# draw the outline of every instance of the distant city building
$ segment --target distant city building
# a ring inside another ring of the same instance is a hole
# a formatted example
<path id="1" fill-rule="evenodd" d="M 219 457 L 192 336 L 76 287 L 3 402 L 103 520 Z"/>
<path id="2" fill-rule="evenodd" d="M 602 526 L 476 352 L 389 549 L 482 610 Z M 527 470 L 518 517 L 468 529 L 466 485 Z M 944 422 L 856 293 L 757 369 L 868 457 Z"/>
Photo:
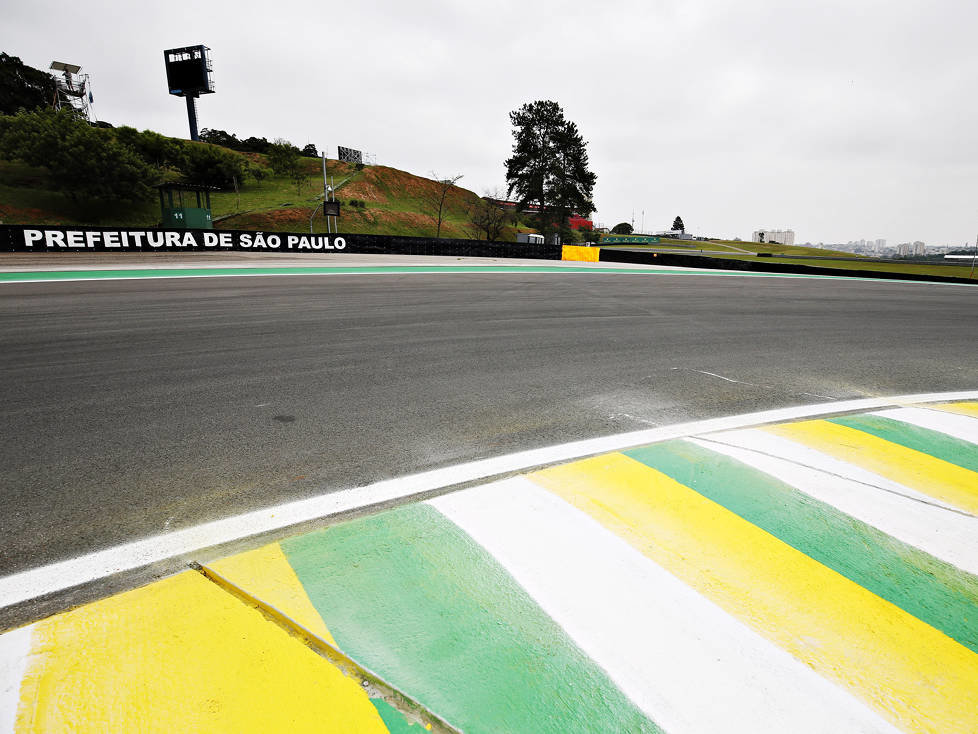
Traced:
<path id="1" fill-rule="evenodd" d="M 912 247 L 911 243 L 902 243 L 897 246 L 897 255 L 902 256 L 906 256 L 910 254 Z"/>
<path id="2" fill-rule="evenodd" d="M 912 248 L 912 255 L 926 255 L 926 246 L 924 242 L 920 241 L 914 241 Z"/>
<path id="3" fill-rule="evenodd" d="M 793 245 L 795 237 L 794 230 L 760 230 L 753 232 L 752 241 L 758 243 L 775 243 L 785 245 Z"/>
<path id="4" fill-rule="evenodd" d="M 655 232 L 652 236 L 663 238 L 683 240 L 691 240 L 695 239 L 695 235 L 679 230 L 671 230 L 667 231 L 663 231 Z"/>
<path id="5" fill-rule="evenodd" d="M 886 245 L 886 239 L 876 239 L 875 241 L 875 245 L 878 250 L 882 250 Z"/>

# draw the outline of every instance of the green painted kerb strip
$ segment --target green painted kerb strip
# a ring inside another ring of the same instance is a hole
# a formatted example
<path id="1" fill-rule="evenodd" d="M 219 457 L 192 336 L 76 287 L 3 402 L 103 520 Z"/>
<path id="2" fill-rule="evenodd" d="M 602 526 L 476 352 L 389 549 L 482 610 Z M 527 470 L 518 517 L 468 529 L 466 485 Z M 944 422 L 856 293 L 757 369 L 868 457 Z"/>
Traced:
<path id="1" fill-rule="evenodd" d="M 856 429 L 893 443 L 930 455 L 974 472 L 978 472 L 978 445 L 932 430 L 882 416 L 868 415 L 837 416 L 826 420 L 830 422 Z"/>
<path id="2" fill-rule="evenodd" d="M 650 732 L 659 731 L 483 548 L 428 504 L 411 505 L 282 542 L 283 549 L 313 603 L 344 652 L 465 732 Z"/>
<path id="3" fill-rule="evenodd" d="M 978 578 L 882 532 L 764 473 L 730 458 L 683 440 L 679 440 L 622 452 L 689 487 L 780 539 L 784 542 L 941 631 L 978 653 Z"/>
<path id="4" fill-rule="evenodd" d="M 882 279 L 864 277 L 733 271 L 721 271 L 648 268 L 624 268 L 568 266 L 502 265 L 498 266 L 374 266 L 352 267 L 271 267 L 237 268 L 179 268 L 0 272 L 0 283 L 25 283 L 41 281 L 51 281 L 171 278 L 242 277 L 264 275 L 307 275 L 465 273 L 565 273 L 655 275 L 693 275 L 723 277 L 796 278 L 881 282 Z M 914 280 L 887 280 L 882 282 L 901 283 L 922 283 Z"/>
<path id="5" fill-rule="evenodd" d="M 368 266 L 346 267 L 297 267 L 199 268 L 180 268 L 50 271 L 14 272 L 0 273 L 0 281 L 15 282 L 46 280 L 201 277 L 253 276 L 258 275 L 371 274 L 416 274 L 449 272 L 458 273 L 493 273 L 519 271 L 532 273 L 567 272 L 605 272 L 636 273 L 671 272 L 666 270 L 594 268 L 567 266 Z"/>
<path id="6" fill-rule="evenodd" d="M 419 724 L 408 722 L 400 712 L 382 699 L 375 699 L 369 699 L 374 706 L 390 734 L 422 734 L 426 730 Z"/>

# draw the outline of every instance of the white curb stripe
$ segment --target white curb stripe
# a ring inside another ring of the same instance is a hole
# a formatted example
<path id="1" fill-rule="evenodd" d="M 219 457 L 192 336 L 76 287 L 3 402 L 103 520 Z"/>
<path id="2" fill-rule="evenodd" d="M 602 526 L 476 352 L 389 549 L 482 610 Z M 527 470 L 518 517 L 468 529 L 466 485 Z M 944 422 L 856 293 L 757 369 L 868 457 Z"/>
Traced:
<path id="1" fill-rule="evenodd" d="M 0 733 L 14 732 L 21 693 L 22 680 L 27 670 L 28 660 L 31 650 L 34 626 L 30 625 L 0 635 Z"/>
<path id="2" fill-rule="evenodd" d="M 978 575 L 978 518 L 954 513 L 889 492 L 882 492 L 870 486 L 795 464 L 789 460 L 776 458 L 755 451 L 693 438 L 688 440 L 709 450 L 727 456 L 773 477 L 816 499 L 834 507 L 847 515 L 862 521 L 895 538 L 974 575 Z"/>
<path id="3" fill-rule="evenodd" d="M 742 448 L 779 458 L 832 475 L 840 476 L 859 483 L 908 498 L 918 504 L 922 503 L 970 517 L 967 513 L 952 505 L 853 464 L 835 458 L 797 442 L 759 430 L 747 429 L 699 437 L 706 441 Z"/>
<path id="4" fill-rule="evenodd" d="M 791 655 L 760 636 L 649 559 L 592 518 L 521 476 L 429 501 L 497 559 L 550 617 L 554 619 L 641 709 L 669 734 L 692 732 L 891 732 L 895 729 L 848 692 L 827 681 Z"/>
<path id="5" fill-rule="evenodd" d="M 403 500 L 425 493 L 443 490 L 456 485 L 674 438 L 739 429 L 749 426 L 810 418 L 833 413 L 872 410 L 910 403 L 948 402 L 978 399 L 978 390 L 945 393 L 930 393 L 884 398 L 861 399 L 785 408 L 656 428 L 573 442 L 486 459 L 393 479 L 253 511 L 117 546 L 0 578 L 0 608 L 77 586 L 118 573 L 173 559 L 185 558 L 205 549 L 273 531 L 390 501 Z"/>
<path id="6" fill-rule="evenodd" d="M 138 280 L 251 277 L 334 276 L 393 276 L 426 274 L 455 275 L 481 274 L 488 275 L 510 275 L 517 273 L 550 275 L 555 274 L 584 275 L 655 276 L 679 274 L 695 276 L 699 275 L 715 277 L 794 278 L 851 281 L 861 283 L 888 283 L 910 285 L 963 287 L 968 288 L 977 287 L 978 283 L 955 283 L 822 274 L 779 273 L 755 271 L 718 270 L 651 265 L 649 271 L 635 272 L 644 266 L 621 264 L 632 271 L 619 271 L 602 268 L 593 268 L 586 271 L 569 269 L 565 274 L 552 271 L 535 270 L 530 266 L 510 266 L 512 271 L 442 271 L 426 269 L 431 266 L 418 266 L 416 271 L 352 273 L 346 272 L 278 273 L 215 273 L 211 274 L 130 276 L 60 278 L 46 278 L 7 280 L 0 278 L 0 286 L 6 285 L 89 281 L 111 282 L 115 281 Z"/>
<path id="7" fill-rule="evenodd" d="M 875 412 L 872 414 L 901 421 L 932 430 L 978 445 L 978 418 L 943 411 L 914 408 L 900 408 Z"/>

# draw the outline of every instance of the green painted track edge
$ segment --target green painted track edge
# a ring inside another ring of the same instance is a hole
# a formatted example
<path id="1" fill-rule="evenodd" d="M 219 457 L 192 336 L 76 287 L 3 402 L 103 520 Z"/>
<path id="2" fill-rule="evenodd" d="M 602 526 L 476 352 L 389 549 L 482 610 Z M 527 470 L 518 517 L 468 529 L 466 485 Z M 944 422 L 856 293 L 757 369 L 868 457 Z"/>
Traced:
<path id="1" fill-rule="evenodd" d="M 356 267 L 334 266 L 289 267 L 144 269 L 135 268 L 127 269 L 0 272 L 0 283 L 22 283 L 56 281 L 187 278 L 216 277 L 244 277 L 264 275 L 340 275 L 457 273 L 468 274 L 516 272 L 535 273 L 636 274 L 641 275 L 701 275 L 723 277 L 796 278 L 858 281 L 862 282 L 927 283 L 933 282 L 908 279 L 885 279 L 866 277 L 809 274 L 698 270 L 692 269 L 624 268 L 528 265 L 471 266 L 362 266 Z M 978 284 L 940 283 L 946 285 L 974 285 Z"/>

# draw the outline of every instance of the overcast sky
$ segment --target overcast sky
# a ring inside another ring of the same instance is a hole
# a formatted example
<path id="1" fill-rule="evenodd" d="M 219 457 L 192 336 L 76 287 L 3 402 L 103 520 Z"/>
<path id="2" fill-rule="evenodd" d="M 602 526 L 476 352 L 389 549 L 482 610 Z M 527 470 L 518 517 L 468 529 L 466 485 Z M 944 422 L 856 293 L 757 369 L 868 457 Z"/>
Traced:
<path id="1" fill-rule="evenodd" d="M 98 118 L 187 137 L 184 101 L 166 94 L 162 49 L 202 43 L 212 48 L 217 93 L 199 100 L 200 126 L 315 145 L 335 156 L 337 143 L 375 154 L 378 162 L 417 173 L 464 174 L 461 184 L 479 193 L 505 184 L 504 161 L 512 151 L 508 111 L 534 99 L 555 99 L 588 141 L 592 169 L 597 175 L 595 219 L 609 226 L 633 218 L 648 230 L 667 228 L 678 213 L 692 233 L 747 239 L 757 228 L 794 228 L 798 243 L 886 238 L 889 244 L 918 239 L 934 244 L 974 242 L 978 227 L 978 39 L 978 3 L 961 0 L 606 0 L 602 2 L 386 0 L 239 2 L 65 2 L 5 0 L 0 48 L 41 69 L 55 59 L 80 64 L 91 75 Z"/>

